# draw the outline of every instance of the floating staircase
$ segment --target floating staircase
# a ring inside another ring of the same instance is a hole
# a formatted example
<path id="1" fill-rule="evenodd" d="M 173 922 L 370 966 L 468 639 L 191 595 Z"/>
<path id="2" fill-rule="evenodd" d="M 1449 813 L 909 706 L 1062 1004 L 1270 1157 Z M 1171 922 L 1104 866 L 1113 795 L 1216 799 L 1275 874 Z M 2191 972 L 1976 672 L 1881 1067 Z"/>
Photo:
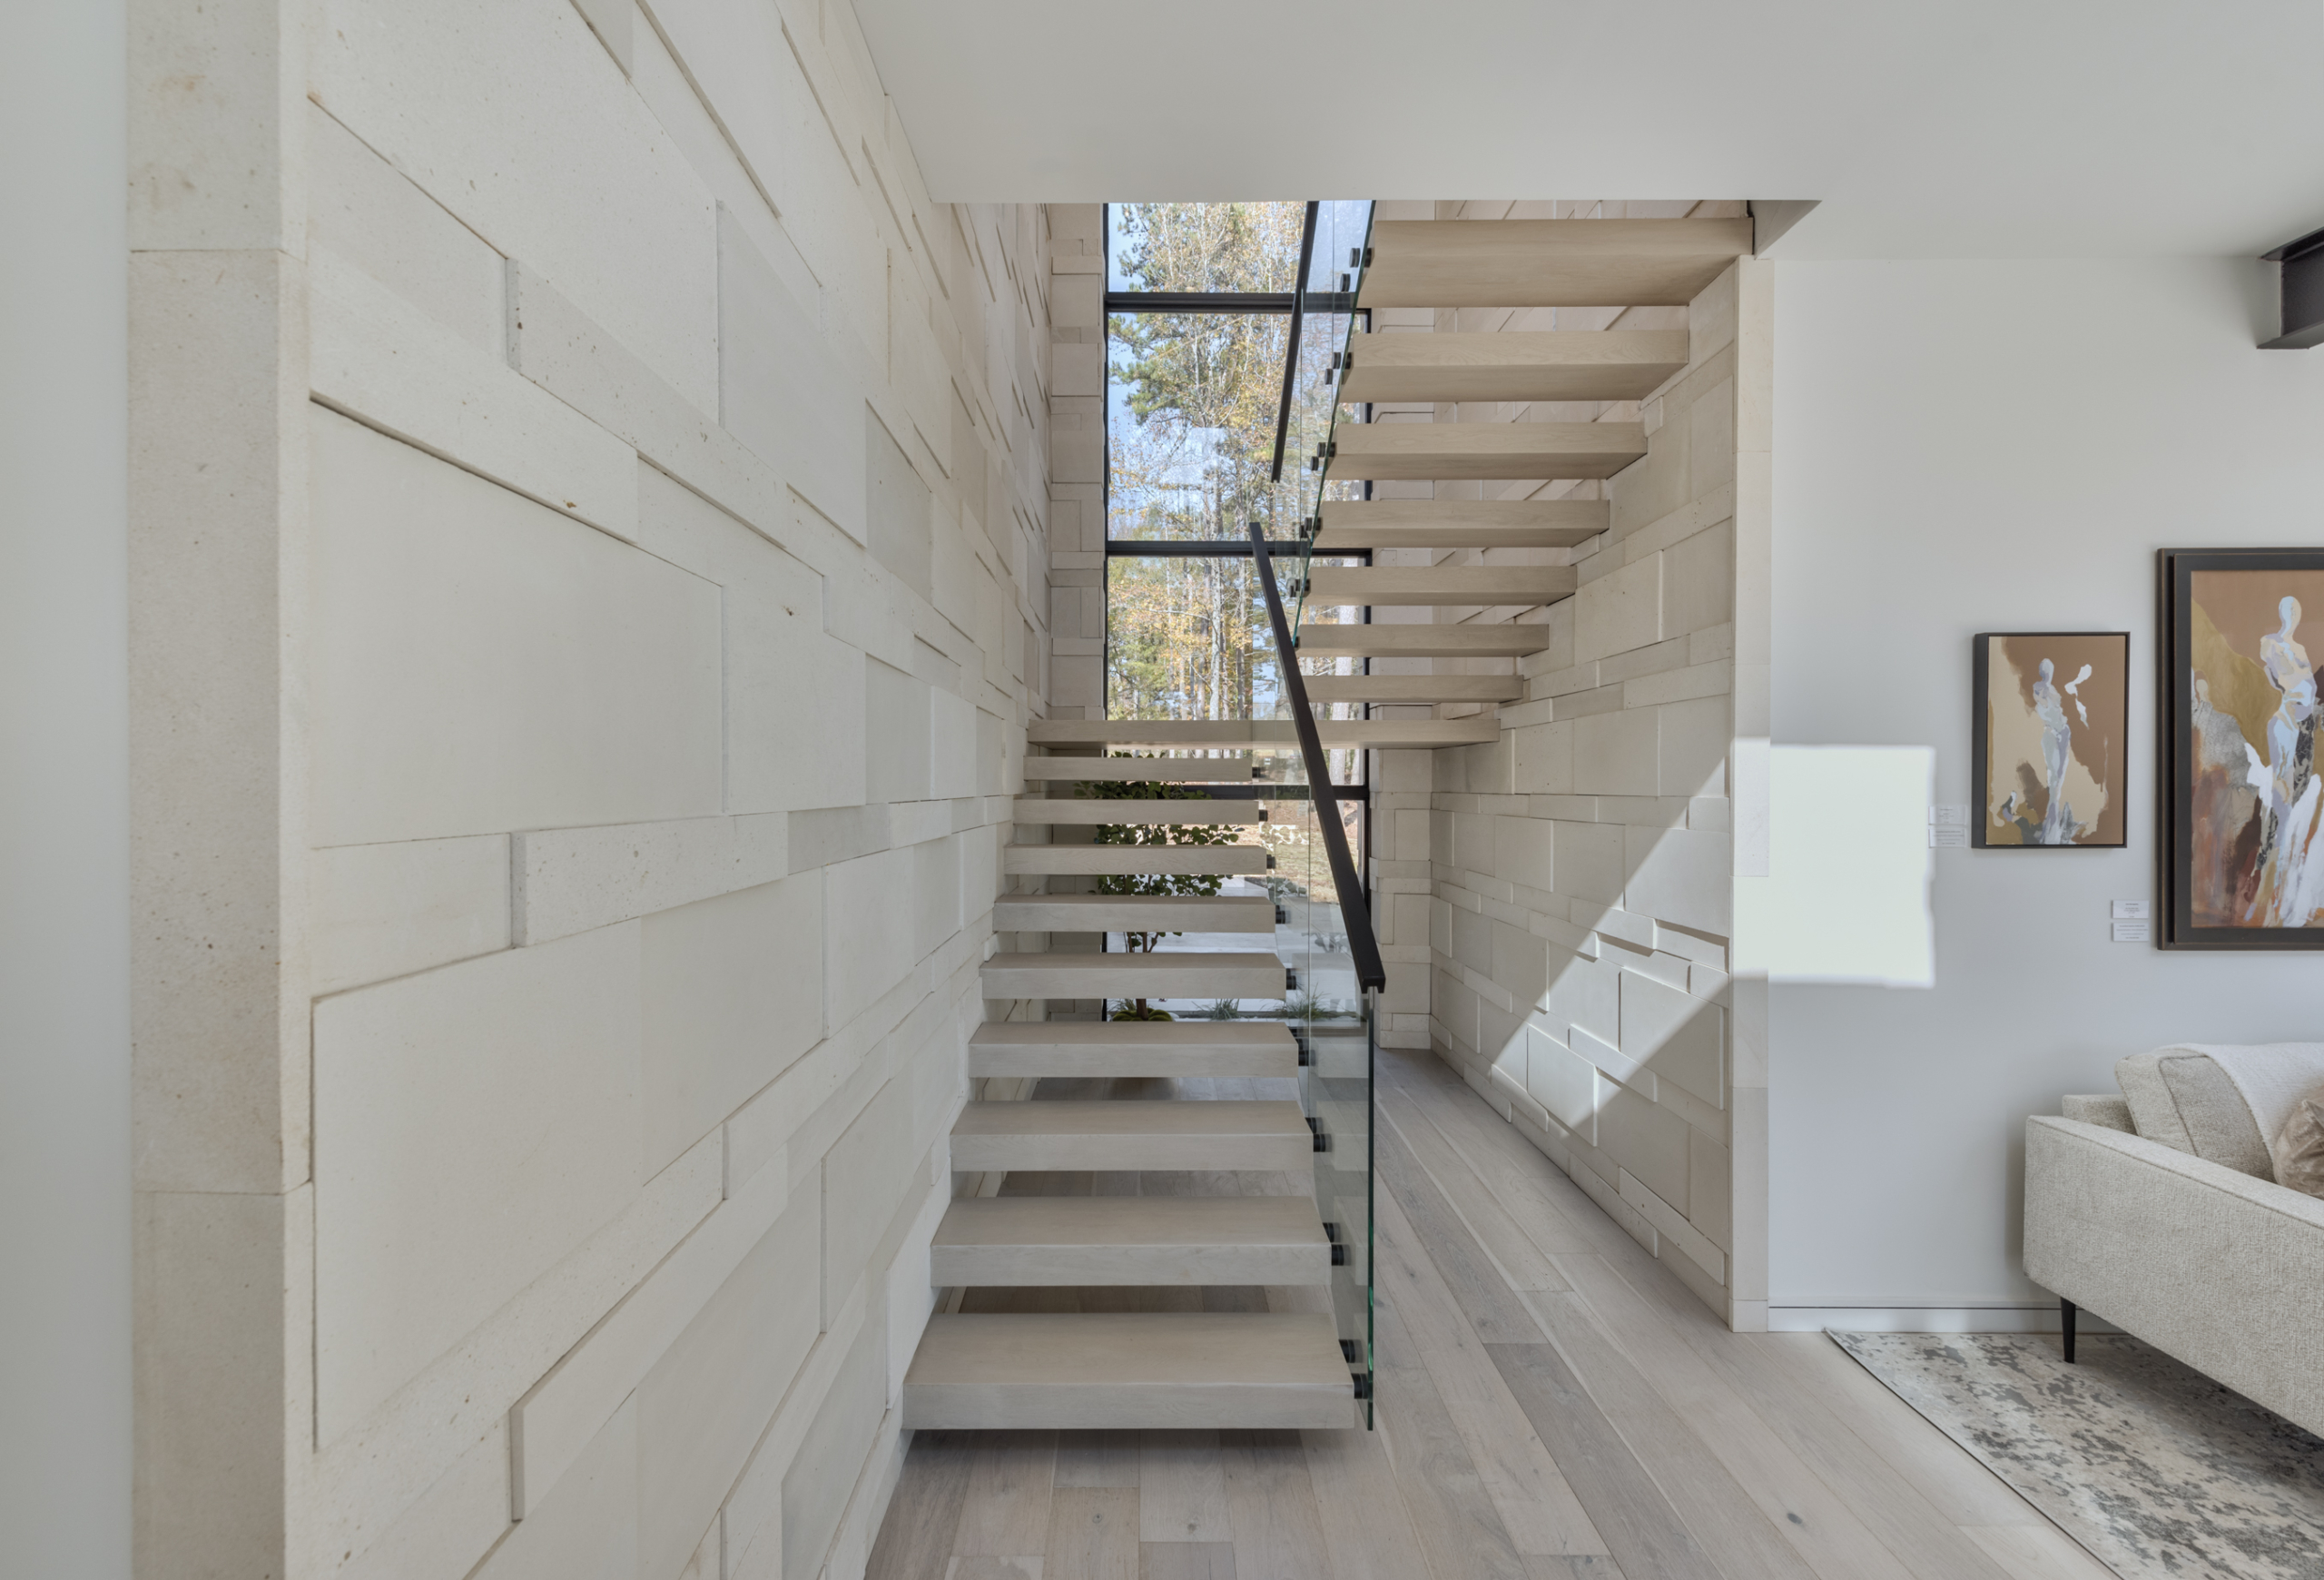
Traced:
<path id="1" fill-rule="evenodd" d="M 1357 302 L 1364 308 L 1622 307 L 1687 304 L 1751 247 L 1748 220 L 1381 221 L 1373 225 Z M 1353 333 L 1337 366 L 1341 402 L 1457 403 L 1623 402 L 1643 399 L 1689 364 L 1686 331 Z M 1538 621 L 1334 623 L 1323 617 L 1344 607 L 1531 609 L 1573 596 L 1578 584 L 1571 566 L 1435 565 L 1427 567 L 1313 568 L 1298 646 L 1304 657 L 1523 659 L 1548 647 L 1550 629 Z M 1344 404 L 1322 457 L 1333 479 L 1410 482 L 1587 481 L 1610 478 L 1648 453 L 1640 421 L 1347 421 Z M 1599 499 L 1502 500 L 1437 499 L 1324 502 L 1313 547 L 1316 556 L 1410 548 L 1436 552 L 1575 547 L 1607 529 L 1610 507 Z M 1317 676 L 1309 686 L 1317 701 L 1410 706 L 1511 701 L 1519 694 L 1478 684 L 1517 677 L 1361 675 Z"/>
<path id="2" fill-rule="evenodd" d="M 1131 1300 L 1157 1290 L 1301 1289 L 1327 1285 L 1337 1252 L 1311 1189 L 1317 1133 L 1293 1098 L 1051 1097 L 1038 1091 L 1032 1101 L 974 1100 L 962 1110 L 950 1137 L 952 1169 L 986 1177 L 1059 1175 L 1278 1185 L 1270 1194 L 972 1195 L 951 1202 L 931 1247 L 933 1279 L 975 1300 L 1114 1289 Z M 970 1310 L 937 1314 L 903 1381 L 905 1421 L 915 1427 L 1346 1427 L 1354 1423 L 1355 1380 L 1331 1317 L 1301 1310 Z M 1281 1021 L 1008 1021 L 980 1026 L 970 1044 L 970 1075 L 984 1082 L 1093 1081 L 1143 1091 L 1158 1083 L 1296 1081 L 1300 1044 Z M 1055 1003 L 1163 999 L 1283 1001 L 1292 991 L 1284 960 L 1269 949 L 1108 951 L 997 952 L 980 968 L 987 998 Z M 1017 829 L 1073 831 L 1093 824 L 1243 828 L 1264 822 L 1256 800 L 1079 798 L 1057 794 L 1072 783 L 1250 784 L 1256 770 L 1249 754 L 1177 758 L 1032 757 L 1025 776 L 1053 793 L 1016 801 Z M 1277 906 L 1267 895 L 1010 894 L 995 903 L 994 929 L 1004 933 L 1188 933 L 1274 936 Z M 1271 860 L 1260 844 L 1025 844 L 1005 847 L 1003 871 L 1013 877 L 1264 874 Z M 1067 745 L 1117 745 L 1121 728 L 1071 730 Z M 1204 746 L 1235 731 L 1169 731 Z"/>
<path id="3" fill-rule="evenodd" d="M 1282 1021 L 1039 1019 L 986 1023 L 970 1039 L 968 1072 L 980 1085 L 952 1130 L 951 1165 L 983 1188 L 951 1203 L 931 1246 L 933 1279 L 949 1291 L 901 1385 L 905 1424 L 935 1428 L 1344 1427 L 1356 1424 L 1369 1359 L 1324 1309 L 1366 1242 L 1342 1239 L 1368 1186 L 1361 1146 L 1336 1161 L 1330 1138 L 1367 1132 L 1369 1043 L 1312 1021 L 1303 1040 Z M 1272 866 L 1252 790 L 1263 754 L 1295 748 L 1292 721 L 1035 720 L 1003 869 L 1011 888 L 992 912 L 1005 944 L 980 967 L 987 998 L 1051 1006 L 1142 999 L 1285 999 L 1300 988 L 1273 951 L 1280 896 L 1014 892 L 1123 874 L 1263 877 Z M 1629 307 L 1688 303 L 1750 247 L 1748 220 L 1374 222 L 1354 299 L 1361 308 Z M 1686 331 L 1355 334 L 1333 369 L 1342 403 L 1630 402 L 1649 396 L 1689 362 Z M 1575 595 L 1572 566 L 1437 564 L 1307 568 L 1301 657 L 1520 660 L 1547 647 L 1540 618 L 1334 623 L 1312 617 L 1351 607 L 1531 610 Z M 1452 482 L 1604 479 L 1647 453 L 1637 420 L 1354 423 L 1343 413 L 1315 462 L 1316 481 Z M 1334 499 L 1315 505 L 1314 555 L 1573 548 L 1609 529 L 1603 499 Z M 1498 740 L 1496 706 L 1523 696 L 1513 661 L 1501 674 L 1317 674 L 1305 681 L 1314 703 L 1482 706 L 1481 716 L 1316 720 L 1324 749 L 1435 749 Z M 1092 825 L 1181 825 L 1234 832 L 1242 844 L 1083 844 Z M 1216 799 L 1077 797 L 1068 786 L 1091 783 L 1224 786 Z M 1096 951 L 1091 934 L 1218 934 L 1225 948 Z M 1132 758 L 1077 755 L 1126 747 L 1176 754 Z M 1080 1194 L 1043 1192 L 1064 1179 L 1080 1180 Z M 1276 1095 L 1297 1080 L 1307 1103 Z"/>

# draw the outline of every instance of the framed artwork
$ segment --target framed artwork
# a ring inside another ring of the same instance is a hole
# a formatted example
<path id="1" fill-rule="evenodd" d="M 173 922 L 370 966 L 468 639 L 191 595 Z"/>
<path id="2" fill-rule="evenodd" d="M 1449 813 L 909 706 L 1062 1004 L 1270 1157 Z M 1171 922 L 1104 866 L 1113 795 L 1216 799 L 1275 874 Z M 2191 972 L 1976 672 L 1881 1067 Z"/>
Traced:
<path id="1" fill-rule="evenodd" d="M 2128 633 L 1983 633 L 1974 637 L 1973 791 L 1982 801 L 1973 823 L 1972 844 L 1978 848 L 2121 847 L 2126 844 Z"/>
<path id="2" fill-rule="evenodd" d="M 2317 774 L 2318 684 L 2309 654 L 2324 646 L 2324 549 L 2163 550 L 2160 557 L 2159 716 L 2163 947 L 2198 949 L 2324 949 L 2324 784 Z"/>

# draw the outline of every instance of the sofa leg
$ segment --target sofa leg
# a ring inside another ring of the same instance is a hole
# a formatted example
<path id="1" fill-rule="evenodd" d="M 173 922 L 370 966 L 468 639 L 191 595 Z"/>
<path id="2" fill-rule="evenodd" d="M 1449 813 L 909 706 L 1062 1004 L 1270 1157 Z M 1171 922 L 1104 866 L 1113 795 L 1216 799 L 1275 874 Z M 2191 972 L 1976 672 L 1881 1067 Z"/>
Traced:
<path id="1" fill-rule="evenodd" d="M 2077 1308 L 2072 1301 L 2061 1299 L 2060 1302 L 2063 1360 L 2071 1365 L 2075 1362 L 2076 1324 Z"/>

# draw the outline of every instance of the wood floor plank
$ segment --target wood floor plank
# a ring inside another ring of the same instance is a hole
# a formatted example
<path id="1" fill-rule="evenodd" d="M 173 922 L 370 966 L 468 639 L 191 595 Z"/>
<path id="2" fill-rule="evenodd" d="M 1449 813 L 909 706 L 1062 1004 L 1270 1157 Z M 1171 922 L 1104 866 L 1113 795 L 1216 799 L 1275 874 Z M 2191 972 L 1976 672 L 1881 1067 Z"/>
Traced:
<path id="1" fill-rule="evenodd" d="M 1965 1527 L 1965 1533 L 2007 1570 L 2013 1580 L 2113 1580 L 2113 1571 L 2053 1526 L 2045 1525 Z"/>
<path id="2" fill-rule="evenodd" d="M 1053 1500 L 1042 1580 L 1138 1580 L 1140 1555 L 1137 1531 L 1138 1494 L 1131 1487 L 1059 1486 Z"/>
<path id="3" fill-rule="evenodd" d="M 1140 1433 L 1140 1540 L 1147 1544 L 1216 1544 L 1231 1542 L 1232 1536 L 1217 1433 L 1214 1430 L 1147 1430 Z"/>
<path id="4" fill-rule="evenodd" d="M 1426 1573 L 1418 1538 L 1395 1483 L 1395 1473 L 1376 1431 L 1309 1431 L 1303 1433 L 1308 1468 L 1328 1557 L 1327 1573 L 1335 1580 L 1415 1580 Z"/>
<path id="5" fill-rule="evenodd" d="M 1140 1442 L 1137 1431 L 1064 1430 L 1057 1433 L 1056 1487 L 1137 1488 L 1139 1485 Z"/>
<path id="6" fill-rule="evenodd" d="M 866 1580 L 935 1580 L 945 1574 L 953 1552 L 956 1529 L 967 1495 L 973 1448 L 972 1434 L 926 1431 L 916 1434 L 866 1567 Z"/>
<path id="7" fill-rule="evenodd" d="M 1041 1580 L 1046 1558 L 1040 1555 L 985 1555 L 954 1556 L 943 1580 Z M 1565 1580 L 1561 1575 L 1556 1580 Z"/>
<path id="8" fill-rule="evenodd" d="M 1915 1571 L 1881 1540 L 1711 1364 L 1681 1338 L 1669 1319 L 1598 1257 L 1561 1258 L 1587 1311 L 1651 1387 L 1713 1454 L 1775 1529 L 1818 1575 L 1864 1580 L 1914 1580 Z"/>
<path id="9" fill-rule="evenodd" d="M 978 1433 L 970 1467 L 966 1496 L 952 1549 L 960 1555 L 1018 1555 L 1040 1553 L 1045 1547 L 1058 1461 L 1057 1432 L 1009 1430 Z"/>
<path id="10" fill-rule="evenodd" d="M 1525 1560 L 1529 1580 L 1623 1580 L 1620 1571 L 1610 1555 L 1526 1555 Z"/>
<path id="11" fill-rule="evenodd" d="M 1650 1476 L 1567 1367 L 1556 1348 L 1546 1343 L 1486 1346 L 1487 1352 L 1625 1574 L 1659 1580 L 1725 1580 L 1719 1570 Z"/>
<path id="12" fill-rule="evenodd" d="M 1512 1288 L 1527 1290 L 1561 1289 L 1568 1286 L 1548 1254 L 1533 1241 L 1435 1128 L 1412 1110 L 1397 1105 L 1384 1106 L 1380 1118 L 1426 1171 L 1475 1239 L 1483 1246 Z"/>
<path id="13" fill-rule="evenodd" d="M 1384 1309 L 1379 1316 L 1382 1356 L 1409 1358 L 1383 1364 L 1375 1373 L 1376 1426 L 1396 1472 L 1396 1484 L 1419 1539 L 1433 1580 L 1525 1580 L 1522 1565 L 1429 1372 L 1413 1360 L 1416 1351 L 1393 1312 Z"/>
<path id="14" fill-rule="evenodd" d="M 1815 1573 L 1703 1441 L 1696 1426 L 1668 1407 L 1640 1373 L 1594 1323 L 1580 1296 L 1544 1291 L 1528 1298 L 1571 1369 L 1643 1465 L 1705 1548 L 1714 1553 L 1728 1580 L 1814 1580 Z M 1854 1580 L 1846 1570 L 1827 1574 L 1824 1580 Z"/>
<path id="15" fill-rule="evenodd" d="M 1425 1257 L 1413 1253 L 1410 1226 L 1391 1200 L 1384 1204 L 1376 1271 L 1382 1307 L 1395 1311 L 1414 1351 L 1433 1379 L 1519 1555 L 1604 1555 L 1606 1545 L 1492 1361 Z"/>
<path id="16" fill-rule="evenodd" d="M 1478 1336 L 1487 1343 L 1531 1343 L 1542 1338 L 1541 1328 L 1523 1300 L 1512 1289 L 1393 1132 L 1384 1128 L 1375 1137 L 1375 1156 L 1380 1161 L 1379 1182 L 1408 1218 L 1426 1255 L 1434 1265 Z"/>
<path id="17" fill-rule="evenodd" d="M 1552 1161 L 1461 1083 L 1446 1088 L 1404 1077 L 1393 1089 L 1391 1101 L 1404 1104 L 1437 1129 L 1447 1143 L 1494 1192 L 1508 1203 L 1512 1216 L 1533 1241 L 1549 1254 L 1610 1249 L 1610 1238 L 1629 1239 Z"/>
<path id="18" fill-rule="evenodd" d="M 1773 1368 L 1796 1396 L 1818 1399 L 1948 1522 L 1965 1528 L 2047 1523 L 2040 1512 L 1873 1378 L 1824 1334 L 1746 1335 L 1745 1345 Z"/>
<path id="19" fill-rule="evenodd" d="M 1845 1397 L 1827 1383 L 1805 1387 L 1772 1361 L 1761 1336 L 1732 1334 L 1663 1269 L 1625 1278 L 1601 1263 L 1603 1278 L 1561 1259 L 1606 1325 L 1627 1337 L 1632 1326 L 1645 1326 L 1649 1310 L 1766 1422 L 1853 1516 L 1914 1574 L 1926 1580 L 2004 1580 L 1997 1565 L 1929 1500 L 1917 1478 L 1902 1474 L 1852 1430 Z M 1992 1481 L 1983 1468 L 1962 1455 L 1966 1469 Z M 1638 1306 L 1626 1305 L 1621 1290 L 1631 1290 Z"/>
<path id="20" fill-rule="evenodd" d="M 1220 1433 L 1220 1451 L 1238 1574 L 1261 1580 L 1332 1580 L 1305 1452 L 1297 1432 L 1242 1430 Z"/>
<path id="21" fill-rule="evenodd" d="M 1236 1580 L 1237 1567 L 1233 1545 L 1226 1543 L 1169 1543 L 1147 1542 L 1141 1545 L 1141 1580 Z"/>

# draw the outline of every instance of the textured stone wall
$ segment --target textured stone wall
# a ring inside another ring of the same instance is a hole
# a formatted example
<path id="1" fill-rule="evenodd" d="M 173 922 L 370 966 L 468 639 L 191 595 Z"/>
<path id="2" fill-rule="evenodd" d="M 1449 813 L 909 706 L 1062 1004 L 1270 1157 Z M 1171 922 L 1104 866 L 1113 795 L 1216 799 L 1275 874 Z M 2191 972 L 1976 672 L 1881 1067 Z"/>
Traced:
<path id="1" fill-rule="evenodd" d="M 1049 717 L 1105 717 L 1106 566 L 1105 333 L 1103 306 L 1106 270 L 1103 204 L 1050 206 L 1051 380 L 1049 410 L 1051 438 Z"/>
<path id="2" fill-rule="evenodd" d="M 1050 238 L 1039 209 L 934 205 L 845 4 L 408 0 L 133 5 L 133 434 L 140 1574 L 420 1580 L 857 1575 L 900 1452 L 893 1399 L 931 1302 L 926 1246 L 950 1188 L 945 1137 L 959 1102 L 1026 716 L 1041 709 L 1048 639 Z"/>
<path id="3" fill-rule="evenodd" d="M 1391 968 L 1384 1042 L 1414 1043 L 1423 1014 L 1431 1043 L 1644 1245 L 1738 1326 L 1764 1324 L 1765 984 L 1730 977 L 1733 876 L 1763 862 L 1766 708 L 1768 296 L 1762 266 L 1745 259 L 1686 307 L 1381 313 L 1378 332 L 1687 328 L 1689 365 L 1642 402 L 1380 408 L 1376 420 L 1642 421 L 1649 454 L 1605 484 L 1434 484 L 1439 497 L 1610 499 L 1610 530 L 1574 549 L 1462 551 L 1439 564 L 1573 563 L 1581 582 L 1575 597 L 1544 608 L 1375 609 L 1374 620 L 1525 621 L 1546 626 L 1549 648 L 1515 663 L 1526 696 L 1497 707 L 1502 734 L 1494 743 L 1425 755 L 1384 754 L 1375 820 L 1378 882 Z M 1740 204 L 1542 203 L 1383 204 L 1382 218 L 1715 217 L 1740 212 Z M 1509 673 L 1509 660 L 1403 660 L 1378 667 Z M 1375 563 L 1426 564 L 1430 550 L 1396 550 Z M 1432 486 L 1380 484 L 1382 498 Z"/>

